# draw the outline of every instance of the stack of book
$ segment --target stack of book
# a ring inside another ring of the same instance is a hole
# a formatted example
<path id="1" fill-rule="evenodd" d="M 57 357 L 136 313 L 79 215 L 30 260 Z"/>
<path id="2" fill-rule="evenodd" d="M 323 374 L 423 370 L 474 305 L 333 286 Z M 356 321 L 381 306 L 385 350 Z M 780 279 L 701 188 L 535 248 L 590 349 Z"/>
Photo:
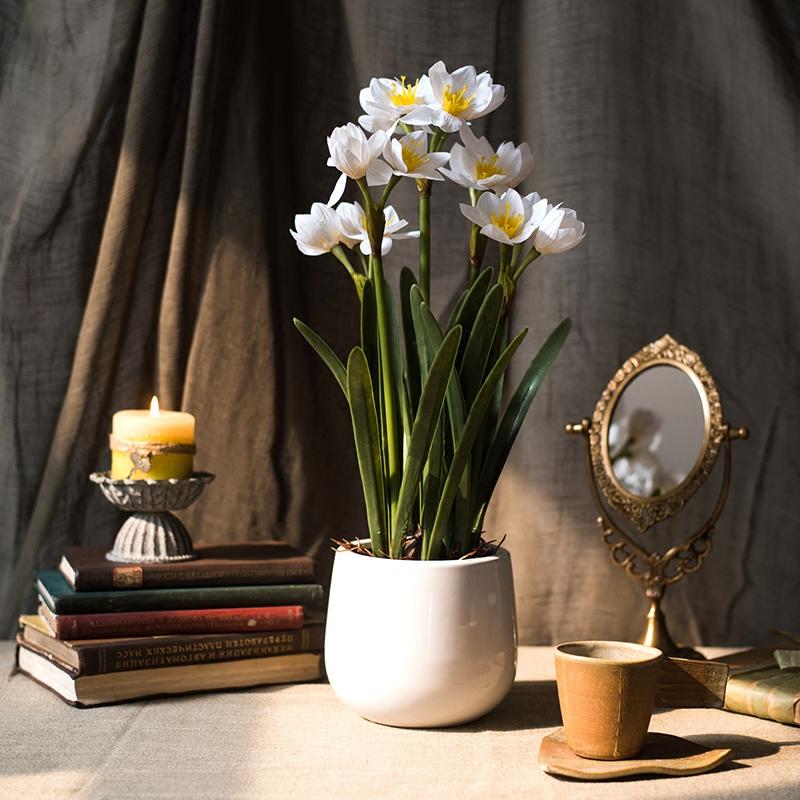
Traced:
<path id="1" fill-rule="evenodd" d="M 322 587 L 316 582 L 314 561 L 279 541 L 197 547 L 197 560 L 156 564 L 127 564 L 108 562 L 103 549 L 74 547 L 67 550 L 58 569 L 39 572 L 36 586 L 40 602 L 38 614 L 21 616 L 17 656 L 18 669 L 75 706 L 89 706 L 163 695 L 319 679 L 323 641 Z"/>

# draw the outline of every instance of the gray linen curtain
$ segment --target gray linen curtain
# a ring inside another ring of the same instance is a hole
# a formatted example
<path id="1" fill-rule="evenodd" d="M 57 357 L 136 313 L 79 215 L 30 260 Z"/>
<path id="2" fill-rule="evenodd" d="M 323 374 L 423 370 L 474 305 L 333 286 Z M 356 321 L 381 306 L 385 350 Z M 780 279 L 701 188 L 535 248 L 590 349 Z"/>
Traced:
<path id="1" fill-rule="evenodd" d="M 799 184 L 800 17 L 792 3 L 718 0 L 528 2 L 307 0 L 286 4 L 171 0 L 17 1 L 0 13 L 0 632 L 11 635 L 18 612 L 34 607 L 34 569 L 55 566 L 66 544 L 108 544 L 119 520 L 86 477 L 107 464 L 106 436 L 114 409 L 143 406 L 155 390 L 165 404 L 198 415 L 198 465 L 219 477 L 186 517 L 198 539 L 221 541 L 280 534 L 330 565 L 329 537 L 360 535 L 363 515 L 347 410 L 329 376 L 290 325 L 300 316 L 344 352 L 357 333 L 352 287 L 332 258 L 302 258 L 287 234 L 294 214 L 327 197 L 336 175 L 326 165 L 325 134 L 358 114 L 357 91 L 370 77 L 420 73 L 441 57 L 451 67 L 475 63 L 509 88 L 509 101 L 476 129 L 498 140 L 529 140 L 538 160 L 526 187 L 576 207 L 590 232 L 582 246 L 562 257 L 541 259 L 523 282 L 513 325 L 532 327 L 522 355 L 529 356 L 563 315 L 575 318 L 574 333 L 523 429 L 489 515 L 490 534 L 506 538 L 513 555 L 522 642 L 541 643 L 580 637 L 633 637 L 643 624 L 640 588 L 607 561 L 585 483 L 582 446 L 562 435 L 563 424 L 590 413 L 602 388 L 623 359 L 667 331 L 701 354 L 718 383 L 727 417 L 752 429 L 751 441 L 736 448 L 732 494 L 705 568 L 671 591 L 666 603 L 676 637 L 694 643 L 760 642 L 770 627 L 796 628 L 800 575 L 797 432 L 800 428 L 800 334 L 796 325 Z M 434 306 L 445 310 L 465 277 L 465 224 L 457 216 L 458 186 L 434 190 Z M 672 526 L 678 536 L 702 513 L 705 497 Z M 415 251 L 397 246 L 392 279 Z M 411 222 L 415 212 L 412 192 L 395 203 Z"/>

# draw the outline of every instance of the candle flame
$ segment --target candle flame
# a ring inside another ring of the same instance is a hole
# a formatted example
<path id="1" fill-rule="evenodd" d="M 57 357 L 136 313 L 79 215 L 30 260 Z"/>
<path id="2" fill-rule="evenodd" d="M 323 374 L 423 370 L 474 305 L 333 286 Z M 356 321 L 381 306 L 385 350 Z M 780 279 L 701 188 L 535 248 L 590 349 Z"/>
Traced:
<path id="1" fill-rule="evenodd" d="M 160 416 L 160 411 L 159 404 L 157 396 L 154 395 L 151 400 L 150 407 L 150 417 L 156 417 Z"/>

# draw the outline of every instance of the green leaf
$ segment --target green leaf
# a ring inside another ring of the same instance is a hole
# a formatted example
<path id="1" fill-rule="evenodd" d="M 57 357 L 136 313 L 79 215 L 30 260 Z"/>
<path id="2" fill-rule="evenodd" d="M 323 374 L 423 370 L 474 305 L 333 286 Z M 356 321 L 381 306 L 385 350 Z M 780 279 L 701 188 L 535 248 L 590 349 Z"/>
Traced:
<path id="1" fill-rule="evenodd" d="M 503 300 L 503 291 L 499 285 L 495 285 L 486 295 L 476 317 L 465 348 L 459 371 L 459 376 L 466 409 L 470 407 L 483 379 L 502 308 Z"/>
<path id="2" fill-rule="evenodd" d="M 447 457 L 452 455 L 461 436 L 466 416 L 466 407 L 458 374 L 454 369 L 447 390 L 447 419 L 449 424 L 446 429 L 449 434 L 443 441 L 445 457 L 443 466 L 446 468 Z M 471 522 L 470 513 L 471 509 L 470 496 L 470 470 L 465 468 L 457 488 L 452 525 L 447 532 L 457 536 L 461 530 L 468 530 Z M 438 347 L 442 339 L 442 332 L 433 314 L 428 306 L 422 302 L 420 310 L 428 346 Z"/>
<path id="3" fill-rule="evenodd" d="M 514 393 L 502 418 L 488 451 L 478 484 L 476 497 L 479 504 L 475 528 L 480 530 L 490 500 L 500 475 L 525 417 L 535 396 L 554 363 L 570 332 L 572 321 L 568 318 L 561 322 L 549 337 L 532 361 Z"/>
<path id="4" fill-rule="evenodd" d="M 485 419 L 472 450 L 471 471 L 471 485 L 476 488 L 488 448 L 495 435 L 500 414 L 505 375 L 496 384 L 490 404 Z M 500 320 L 496 330 L 489 357 L 489 364 L 494 364 L 507 344 L 508 319 L 506 317 Z M 472 492 L 471 499 L 470 518 L 472 523 L 478 503 L 476 498 L 477 492 Z"/>
<path id="5" fill-rule="evenodd" d="M 347 386 L 356 451 L 366 508 L 368 524 L 373 554 L 387 554 L 386 531 L 386 517 L 381 449 L 373 389 L 368 362 L 365 353 L 359 346 L 350 352 L 347 367 Z"/>
<path id="6" fill-rule="evenodd" d="M 412 286 L 409 295 L 410 306 L 417 350 L 418 359 L 420 364 L 420 372 L 422 383 L 426 380 L 437 346 L 428 341 L 422 310 L 423 302 L 421 292 L 418 286 Z"/>
<path id="7" fill-rule="evenodd" d="M 421 299 L 421 295 L 416 291 L 412 290 L 412 308 L 415 315 L 415 323 L 418 331 L 417 335 L 418 341 L 422 341 L 426 358 L 429 363 L 433 355 L 437 352 L 444 338 L 441 330 L 429 307 Z M 465 414 L 464 403 L 457 374 L 454 373 L 448 386 L 447 401 L 453 439 L 457 440 L 462 427 Z"/>
<path id="8" fill-rule="evenodd" d="M 408 267 L 404 267 L 400 274 L 400 304 L 402 325 L 403 329 L 407 385 L 411 409 L 415 414 L 421 390 L 421 376 L 419 358 L 411 307 L 411 289 L 417 285 L 415 275 Z"/>
<path id="9" fill-rule="evenodd" d="M 334 352 L 320 336 L 299 319 L 293 318 L 294 325 L 321 358 L 331 371 L 345 395 L 347 398 L 347 381 L 345 368 L 341 361 Z"/>
<path id="10" fill-rule="evenodd" d="M 495 386 L 504 373 L 508 364 L 527 333 L 527 329 L 523 329 L 511 342 L 493 366 L 481 387 L 469 412 L 446 478 L 427 548 L 422 557 L 432 559 L 437 557 L 446 533 L 446 528 L 459 483 L 469 462 L 470 452 L 489 406 Z M 459 548 L 459 554 L 463 555 L 466 541 L 456 542 Z"/>
<path id="11" fill-rule="evenodd" d="M 423 483 L 421 497 L 421 505 L 420 522 L 423 532 L 430 530 L 433 524 L 443 482 L 446 468 L 443 451 L 443 421 L 440 415 L 423 472 Z"/>
<path id="12" fill-rule="evenodd" d="M 462 431 L 466 414 L 464 401 L 458 376 L 454 370 L 447 388 L 447 415 L 448 425 L 442 431 L 443 460 L 442 469 L 446 469 L 448 456 L 452 456 Z M 412 292 L 413 297 L 412 304 L 415 316 L 415 322 L 419 331 L 417 338 L 423 342 L 429 360 L 441 344 L 443 337 L 442 332 L 430 309 L 421 299 L 421 294 Z M 470 470 L 465 470 L 459 483 L 455 506 L 454 521 L 452 527 L 454 532 L 470 528 L 471 518 L 470 485 Z M 430 519 L 424 527 L 425 532 L 430 530 Z"/>
<path id="13" fill-rule="evenodd" d="M 472 286 L 464 290 L 451 315 L 447 328 L 451 329 L 457 325 L 461 325 L 464 330 L 465 341 L 477 313 L 485 296 L 492 279 L 493 271 L 492 267 L 486 267 L 478 276 Z"/>
<path id="14" fill-rule="evenodd" d="M 399 555 L 402 541 L 418 489 L 421 475 L 441 413 L 448 384 L 452 373 L 461 336 L 461 328 L 455 328 L 445 338 L 434 359 L 421 393 L 419 405 L 415 418 L 404 468 L 393 527 L 392 555 Z"/>

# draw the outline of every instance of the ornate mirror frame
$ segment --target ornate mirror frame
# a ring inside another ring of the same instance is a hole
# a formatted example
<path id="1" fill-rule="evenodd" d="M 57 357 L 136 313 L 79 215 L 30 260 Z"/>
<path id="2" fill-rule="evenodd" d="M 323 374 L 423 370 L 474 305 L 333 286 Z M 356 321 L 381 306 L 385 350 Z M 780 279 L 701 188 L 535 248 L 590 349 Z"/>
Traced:
<path id="1" fill-rule="evenodd" d="M 730 426 L 723 420 L 720 400 L 716 385 L 698 355 L 666 334 L 629 358 L 615 374 L 602 393 L 592 417 L 566 425 L 566 433 L 584 435 L 586 443 L 586 463 L 591 494 L 598 512 L 596 519 L 603 541 L 609 548 L 611 561 L 643 584 L 649 607 L 641 643 L 657 647 L 667 655 L 679 654 L 692 658 L 702 658 L 697 652 L 687 648 L 679 648 L 671 638 L 661 608 L 661 601 L 666 588 L 698 570 L 709 553 L 716 523 L 723 509 L 730 485 L 731 463 L 731 441 L 748 438 L 748 428 Z M 607 444 L 608 429 L 619 397 L 635 377 L 658 365 L 674 366 L 689 376 L 700 395 L 704 412 L 704 446 L 689 474 L 677 487 L 658 497 L 644 498 L 633 495 L 621 486 L 613 472 Z M 610 510 L 621 512 L 635 527 L 639 535 L 678 512 L 704 483 L 712 471 L 721 448 L 724 453 L 724 467 L 717 500 L 705 523 L 681 541 L 663 552 L 647 549 L 641 541 L 613 519 Z"/>
<path id="2" fill-rule="evenodd" d="M 603 391 L 592 416 L 589 437 L 592 467 L 596 483 L 611 507 L 627 516 L 641 533 L 678 512 L 699 489 L 710 475 L 726 434 L 723 422 L 720 398 L 714 381 L 698 354 L 678 342 L 669 335 L 665 336 L 643 348 L 624 362 Z M 704 440 L 695 463 L 686 478 L 676 487 L 665 494 L 654 498 L 645 498 L 631 494 L 620 483 L 614 473 L 608 449 L 608 431 L 614 411 L 625 389 L 637 376 L 656 366 L 669 366 L 679 369 L 689 377 L 698 392 L 703 407 L 704 419 Z"/>

